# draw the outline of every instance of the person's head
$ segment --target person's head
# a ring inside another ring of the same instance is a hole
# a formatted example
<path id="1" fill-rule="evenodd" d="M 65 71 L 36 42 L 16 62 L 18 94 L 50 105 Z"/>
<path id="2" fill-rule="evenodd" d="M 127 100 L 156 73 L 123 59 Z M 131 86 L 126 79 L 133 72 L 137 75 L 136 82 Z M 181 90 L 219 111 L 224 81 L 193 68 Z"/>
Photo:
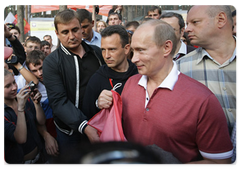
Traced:
<path id="1" fill-rule="evenodd" d="M 181 15 L 177 13 L 171 12 L 167 12 L 169 13 L 166 13 L 162 15 L 161 15 L 160 19 L 166 22 L 172 26 L 175 32 L 175 34 L 178 40 L 180 41 L 180 40 L 184 33 L 185 27 L 184 19 L 183 19 L 182 15 Z"/>
<path id="2" fill-rule="evenodd" d="M 138 23 L 140 22 L 135 21 L 131 21 L 127 23 L 125 27 L 127 29 L 125 30 L 129 30 L 133 32 L 134 32 L 140 24 Z"/>
<path id="3" fill-rule="evenodd" d="M 188 36 L 190 40 L 191 44 L 195 45 L 200 46 L 206 49 L 211 48 L 210 46 L 212 45 L 216 45 L 217 41 L 229 38 L 229 37 L 232 38 L 232 18 L 231 11 L 229 6 L 224 6 L 216 5 L 214 6 L 194 6 L 188 11 L 187 18 L 187 27 L 185 31 L 188 32 Z"/>
<path id="4" fill-rule="evenodd" d="M 104 29 L 101 33 L 102 38 L 101 40 L 101 44 L 102 54 L 105 61 L 108 66 L 109 67 L 116 71 L 122 72 L 124 72 L 120 70 L 125 66 L 122 65 L 126 64 L 127 58 L 127 56 L 130 50 L 130 46 L 128 36 L 128 34 L 124 27 L 119 25 L 113 25 L 115 26 L 110 26 Z"/>
<path id="5" fill-rule="evenodd" d="M 136 21 L 131 21 L 127 23 L 125 27 L 128 33 L 129 39 L 129 44 L 131 44 L 131 38 L 133 34 L 137 28 L 140 24 Z"/>
<path id="6" fill-rule="evenodd" d="M 46 35 L 43 37 L 43 41 L 44 40 L 50 43 L 50 48 L 52 45 L 52 39 L 51 35 Z"/>
<path id="7" fill-rule="evenodd" d="M 41 45 L 41 41 L 38 37 L 34 36 L 30 36 L 26 41 L 25 43 L 25 47 L 26 55 L 28 56 L 31 51 L 36 50 L 40 50 Z"/>
<path id="8" fill-rule="evenodd" d="M 233 25 L 233 35 L 237 36 L 236 35 L 236 29 L 237 31 L 236 26 L 236 11 L 235 9 L 232 13 Z"/>
<path id="9" fill-rule="evenodd" d="M 8 70 L 9 69 L 4 68 L 4 100 L 12 100 L 16 98 L 17 92 L 18 87 L 16 82 L 15 81 L 13 74 L 13 73 Z"/>
<path id="10" fill-rule="evenodd" d="M 62 45 L 69 49 L 70 51 L 78 49 L 80 47 L 82 40 L 82 31 L 78 14 L 74 11 L 70 9 L 67 9 L 60 12 L 55 16 L 54 21 L 55 28 L 55 32 Z"/>
<path id="11" fill-rule="evenodd" d="M 20 30 L 20 28 L 18 26 L 14 25 L 10 30 L 10 32 L 14 35 L 19 39 L 21 35 Z"/>
<path id="12" fill-rule="evenodd" d="M 45 40 L 43 41 L 41 41 L 41 51 L 46 55 L 44 56 L 48 56 L 51 52 L 51 46 L 49 42 Z"/>
<path id="13" fill-rule="evenodd" d="M 136 64 L 139 73 L 143 75 L 150 77 L 154 76 L 160 73 L 166 74 L 166 68 L 170 68 L 169 64 L 172 64 L 172 58 L 174 55 L 176 48 L 177 41 L 176 36 L 173 29 L 170 25 L 163 21 L 159 20 L 150 20 L 139 26 L 133 35 L 132 40 L 131 46 L 133 50 L 134 54 L 132 60 L 132 62 Z"/>
<path id="14" fill-rule="evenodd" d="M 149 18 L 158 19 L 160 18 L 162 12 L 160 7 L 156 6 L 152 6 L 148 11 L 148 16 Z"/>
<path id="15" fill-rule="evenodd" d="M 100 33 L 101 33 L 101 31 L 107 27 L 107 26 L 106 22 L 102 21 L 98 21 L 96 25 L 97 29 L 97 32 Z"/>
<path id="16" fill-rule="evenodd" d="M 6 62 L 5 61 L 12 55 L 13 51 L 13 49 L 9 47 L 2 46 L 2 68 L 9 69 L 9 68 Z"/>
<path id="17" fill-rule="evenodd" d="M 91 40 L 93 36 L 93 32 L 92 28 L 94 25 L 94 21 L 92 20 L 92 16 L 90 12 L 88 10 L 84 9 L 79 9 L 78 8 L 77 13 L 79 16 L 80 21 L 81 25 L 83 39 L 90 41 L 91 41 Z"/>
<path id="18" fill-rule="evenodd" d="M 120 14 L 116 13 L 110 13 L 108 17 L 108 21 L 109 19 L 108 24 L 109 25 L 120 25 L 122 21 L 122 18 Z"/>
<path id="19" fill-rule="evenodd" d="M 26 36 L 25 40 L 24 41 L 26 44 L 27 39 L 32 36 Z"/>
<path id="20" fill-rule="evenodd" d="M 192 46 L 188 37 L 188 33 L 186 32 L 184 32 L 183 37 L 182 35 L 181 40 L 187 45 L 188 45 Z"/>
<path id="21" fill-rule="evenodd" d="M 38 78 L 40 82 L 43 82 L 43 75 L 42 68 L 43 62 L 45 58 L 45 56 L 43 52 L 39 50 L 34 50 L 27 56 L 26 60 L 26 64 L 30 71 Z"/>
<path id="22" fill-rule="evenodd" d="M 141 20 L 141 24 L 143 24 L 148 21 L 151 20 L 153 20 L 153 18 L 150 18 L 146 17 Z"/>

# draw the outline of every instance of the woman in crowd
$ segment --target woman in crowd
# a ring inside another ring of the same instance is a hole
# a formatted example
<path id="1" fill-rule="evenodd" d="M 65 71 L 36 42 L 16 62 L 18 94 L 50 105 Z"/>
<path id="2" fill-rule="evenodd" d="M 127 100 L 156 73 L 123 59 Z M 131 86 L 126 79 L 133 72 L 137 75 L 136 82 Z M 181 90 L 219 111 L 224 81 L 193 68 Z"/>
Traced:
<path id="1" fill-rule="evenodd" d="M 100 33 L 101 33 L 101 31 L 107 27 L 107 26 L 106 22 L 102 21 L 98 21 L 96 27 L 97 25 L 97 32 Z"/>
<path id="2" fill-rule="evenodd" d="M 40 104 L 41 94 L 36 87 L 33 91 L 29 85 L 24 86 L 17 94 L 17 85 L 14 78 L 13 74 L 8 70 L 4 68 L 4 107 L 5 139 L 5 161 L 8 163 L 42 163 L 46 162 L 43 155 L 43 144 L 37 131 L 37 127 L 39 127 L 45 124 L 45 116 L 42 108 Z"/>

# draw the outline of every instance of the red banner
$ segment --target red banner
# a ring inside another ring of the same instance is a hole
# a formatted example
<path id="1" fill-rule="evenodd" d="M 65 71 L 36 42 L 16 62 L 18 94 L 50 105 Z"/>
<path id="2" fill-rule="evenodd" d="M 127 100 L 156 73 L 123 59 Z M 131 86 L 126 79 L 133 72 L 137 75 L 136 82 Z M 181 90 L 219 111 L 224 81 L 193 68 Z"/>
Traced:
<path id="1" fill-rule="evenodd" d="M 25 18 L 24 19 L 24 34 L 28 33 L 30 30 L 30 26 L 28 22 L 27 22 Z M 16 18 L 13 22 L 16 26 L 17 24 L 17 17 L 18 19 L 17 13 L 14 17 Z"/>
<path id="2" fill-rule="evenodd" d="M 33 13 L 49 11 L 59 10 L 59 3 L 31 3 L 31 13 Z M 87 4 L 75 3 L 68 3 L 67 6 L 67 8 L 76 9 L 85 9 L 91 12 L 93 11 L 93 7 L 92 3 Z M 111 8 L 112 10 L 112 5 L 99 5 L 99 11 L 98 15 L 101 15 L 108 16 L 108 13 Z"/>

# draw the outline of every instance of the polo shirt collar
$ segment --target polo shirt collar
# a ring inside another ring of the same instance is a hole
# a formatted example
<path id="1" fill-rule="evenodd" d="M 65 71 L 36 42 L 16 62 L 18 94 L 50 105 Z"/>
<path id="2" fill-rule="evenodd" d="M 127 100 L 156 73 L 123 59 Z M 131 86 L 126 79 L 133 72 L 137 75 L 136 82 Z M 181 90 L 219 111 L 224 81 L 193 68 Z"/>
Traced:
<path id="1" fill-rule="evenodd" d="M 199 50 L 196 52 L 200 54 L 197 60 L 197 64 L 198 64 L 202 61 L 204 57 L 208 57 L 210 59 L 214 61 L 214 59 L 210 56 L 206 50 L 201 47 L 200 47 L 196 50 Z M 232 56 L 228 61 L 228 63 L 231 63 L 236 57 L 236 46 Z M 233 36 L 235 40 L 236 42 L 236 37 L 234 36 Z"/>
<path id="2" fill-rule="evenodd" d="M 173 61 L 173 67 L 171 71 L 168 75 L 158 87 L 159 88 L 167 88 L 171 90 L 173 90 L 174 87 L 178 79 L 178 76 L 180 73 L 177 68 L 177 65 L 175 61 Z M 147 79 L 148 79 L 146 75 L 142 75 L 142 76 L 138 83 L 139 85 L 145 88 L 146 91 L 147 88 Z"/>

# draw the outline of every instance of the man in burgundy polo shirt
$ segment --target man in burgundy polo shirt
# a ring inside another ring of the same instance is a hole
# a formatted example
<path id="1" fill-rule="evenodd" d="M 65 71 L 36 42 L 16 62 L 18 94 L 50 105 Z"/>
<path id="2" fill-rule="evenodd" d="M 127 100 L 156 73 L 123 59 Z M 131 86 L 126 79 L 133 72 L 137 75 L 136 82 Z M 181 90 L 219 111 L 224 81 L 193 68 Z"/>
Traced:
<path id="1" fill-rule="evenodd" d="M 220 104 L 214 94 L 205 86 L 191 78 L 179 72 L 176 63 L 172 59 L 176 48 L 177 40 L 173 28 L 168 24 L 162 21 L 156 20 L 151 20 L 138 27 L 132 38 L 131 46 L 134 53 L 132 60 L 136 65 L 140 74 L 131 77 L 126 83 L 122 92 L 123 112 L 123 123 L 124 133 L 128 141 L 138 143 L 146 146 L 155 144 L 161 148 L 171 153 L 183 163 L 231 163 L 232 149 L 233 149 L 228 131 L 226 119 Z"/>

